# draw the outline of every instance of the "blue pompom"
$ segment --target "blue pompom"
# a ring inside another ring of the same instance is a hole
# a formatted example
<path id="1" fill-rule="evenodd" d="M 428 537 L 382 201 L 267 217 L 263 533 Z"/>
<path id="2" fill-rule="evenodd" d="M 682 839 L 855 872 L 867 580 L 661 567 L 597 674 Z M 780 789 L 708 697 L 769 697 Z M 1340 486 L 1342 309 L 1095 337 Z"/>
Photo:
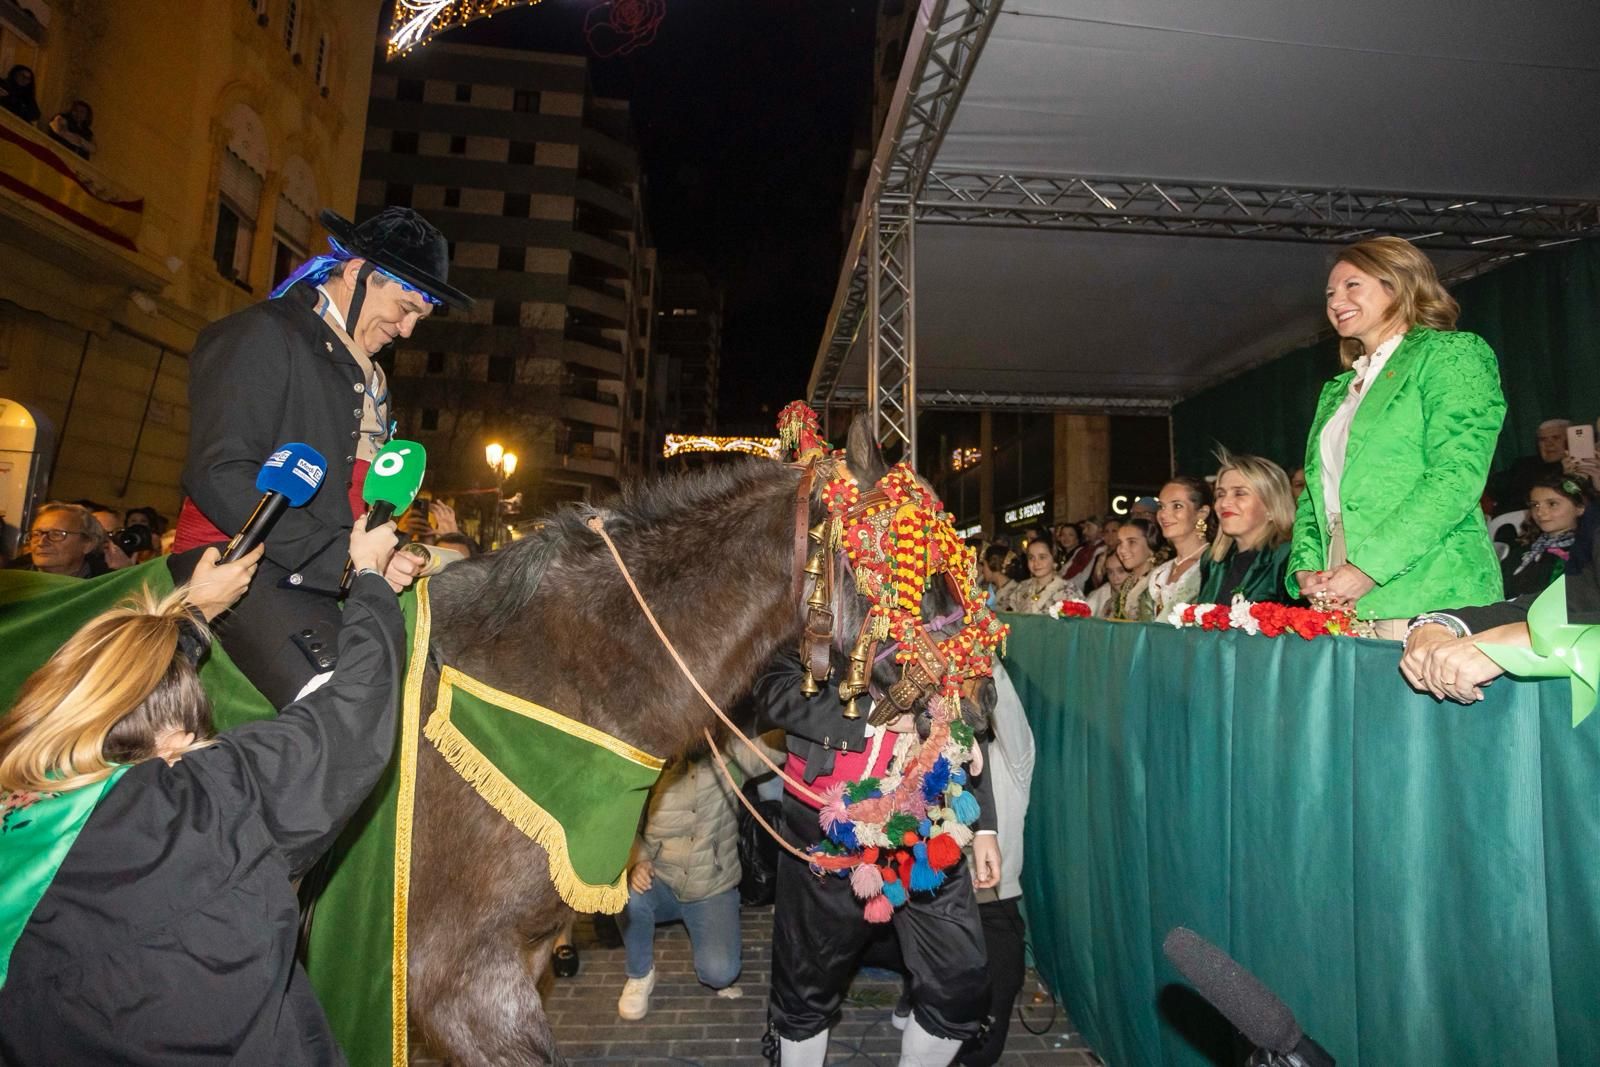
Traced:
<path id="1" fill-rule="evenodd" d="M 945 756 L 940 756 L 925 775 L 921 785 L 923 798 L 927 803 L 932 803 L 944 792 L 950 778 L 951 771 L 949 763 Z"/>
<path id="2" fill-rule="evenodd" d="M 837 821 L 828 833 L 829 838 L 837 844 L 848 850 L 855 850 L 860 847 L 853 822 L 842 820 Z"/>
<path id="3" fill-rule="evenodd" d="M 924 839 L 932 836 L 932 824 L 930 819 L 924 818 L 919 824 L 918 833 Z"/>
<path id="4" fill-rule="evenodd" d="M 970 825 L 976 822 L 979 816 L 980 808 L 978 802 L 969 792 L 963 791 L 961 794 L 951 799 L 950 806 L 957 820 L 963 824 Z"/>
<path id="5" fill-rule="evenodd" d="M 917 848 L 922 850 L 922 855 L 916 859 L 912 866 L 910 876 L 910 886 L 913 891 L 920 892 L 931 892 L 937 889 L 945 879 L 943 872 L 933 870 L 927 863 L 925 846 L 919 844 Z"/>
<path id="6" fill-rule="evenodd" d="M 907 894 L 903 886 L 898 880 L 892 877 L 884 882 L 882 894 L 892 905 L 897 908 L 905 904 L 907 900 Z"/>
<path id="7" fill-rule="evenodd" d="M 951 771 L 949 778 L 949 783 L 955 785 L 965 785 L 968 779 L 968 775 L 965 769 L 956 769 Z"/>

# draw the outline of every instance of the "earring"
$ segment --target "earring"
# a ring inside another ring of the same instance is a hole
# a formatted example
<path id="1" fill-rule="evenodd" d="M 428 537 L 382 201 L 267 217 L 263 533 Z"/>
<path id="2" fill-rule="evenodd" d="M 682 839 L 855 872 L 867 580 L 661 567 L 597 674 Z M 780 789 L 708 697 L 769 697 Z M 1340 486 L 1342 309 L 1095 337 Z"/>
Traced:
<path id="1" fill-rule="evenodd" d="M 1202 517 L 1196 523 L 1194 529 L 1199 535 L 1204 536 L 1208 533 L 1209 527 L 1206 517 Z"/>

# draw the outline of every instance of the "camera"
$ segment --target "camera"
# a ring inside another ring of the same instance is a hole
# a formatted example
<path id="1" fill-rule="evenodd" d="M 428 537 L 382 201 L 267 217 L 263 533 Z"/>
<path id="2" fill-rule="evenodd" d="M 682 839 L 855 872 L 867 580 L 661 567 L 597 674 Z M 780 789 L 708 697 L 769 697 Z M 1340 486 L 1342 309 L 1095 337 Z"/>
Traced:
<path id="1" fill-rule="evenodd" d="M 141 551 L 148 551 L 155 548 L 150 527 L 141 525 L 120 527 L 109 535 L 109 540 L 131 558 Z"/>

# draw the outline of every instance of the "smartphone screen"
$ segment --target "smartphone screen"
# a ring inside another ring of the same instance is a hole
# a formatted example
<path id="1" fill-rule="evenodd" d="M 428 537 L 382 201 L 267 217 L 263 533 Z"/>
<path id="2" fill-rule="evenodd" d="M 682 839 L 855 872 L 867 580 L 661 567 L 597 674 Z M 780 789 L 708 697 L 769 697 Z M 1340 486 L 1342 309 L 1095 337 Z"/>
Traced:
<path id="1" fill-rule="evenodd" d="M 1568 449 L 1568 454 L 1572 457 L 1579 460 L 1593 460 L 1596 455 L 1594 436 L 1594 427 L 1586 424 L 1569 426 L 1567 431 Z"/>

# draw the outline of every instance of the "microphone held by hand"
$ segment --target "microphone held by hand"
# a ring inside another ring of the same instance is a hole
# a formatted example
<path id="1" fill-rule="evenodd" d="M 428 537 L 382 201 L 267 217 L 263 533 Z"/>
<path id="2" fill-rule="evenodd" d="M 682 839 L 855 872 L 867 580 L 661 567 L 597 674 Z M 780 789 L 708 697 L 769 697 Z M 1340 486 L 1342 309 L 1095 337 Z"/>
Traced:
<path id="1" fill-rule="evenodd" d="M 232 562 L 249 553 L 268 536 L 287 508 L 304 506 L 321 486 L 327 464 L 323 456 L 309 445 L 292 441 L 276 449 L 264 463 L 256 478 L 256 487 L 264 494 L 245 524 L 229 542 L 218 563 Z"/>
<path id="2" fill-rule="evenodd" d="M 370 506 L 365 517 L 365 529 L 371 530 L 391 520 L 395 514 L 408 508 L 419 491 L 426 469 L 426 448 L 418 442 L 392 438 L 375 456 L 364 480 L 362 491 L 363 500 Z M 341 588 L 348 588 L 354 574 L 354 566 L 347 561 Z"/>
<path id="3" fill-rule="evenodd" d="M 1176 927 L 1164 938 L 1163 952 L 1177 969 L 1212 1006 L 1262 1052 L 1250 1062 L 1268 1067 L 1334 1067 L 1334 1058 L 1304 1034 L 1289 1008 L 1254 976 L 1223 951 L 1188 928 Z"/>

